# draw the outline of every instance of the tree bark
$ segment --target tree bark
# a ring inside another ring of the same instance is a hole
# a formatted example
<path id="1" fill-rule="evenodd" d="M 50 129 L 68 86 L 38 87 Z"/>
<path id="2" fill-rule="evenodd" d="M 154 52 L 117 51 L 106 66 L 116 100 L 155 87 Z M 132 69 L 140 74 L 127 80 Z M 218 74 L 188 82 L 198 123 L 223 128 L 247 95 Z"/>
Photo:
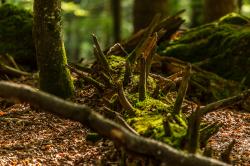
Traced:
<path id="1" fill-rule="evenodd" d="M 146 27 L 147 27 L 153 18 L 157 13 L 160 13 L 162 17 L 166 16 L 167 14 L 167 12 L 168 0 L 154 0 L 156 1 L 148 0 L 134 0 L 133 13 L 133 20 L 134 32 L 138 32 L 137 31 Z"/>
<path id="2" fill-rule="evenodd" d="M 64 45 L 62 38 L 62 34 L 61 11 L 61 0 L 34 0 L 34 19 L 33 32 L 35 39 L 35 43 L 37 59 L 39 71 L 39 79 L 40 89 L 55 95 L 65 98 L 70 97 L 73 93 L 73 84 L 70 75 L 69 71 L 66 67 L 67 61 Z"/>
<path id="3" fill-rule="evenodd" d="M 191 0 L 191 10 L 192 8 L 191 17 L 191 27 L 195 27 L 201 25 L 203 22 L 203 5 L 204 5 L 203 1 L 199 0 Z"/>
<path id="4" fill-rule="evenodd" d="M 46 93 L 37 90 L 24 85 L 20 85 L 3 81 L 0 81 L 0 96 L 2 97 L 16 99 L 33 104 L 38 106 L 42 109 L 65 118 L 80 122 L 85 125 L 93 129 L 93 130 L 117 143 L 118 145 L 122 146 L 127 150 L 142 155 L 154 158 L 168 165 L 175 166 L 191 166 L 195 165 L 210 166 L 229 166 L 228 164 L 209 158 L 198 155 L 184 153 L 173 148 L 161 142 L 139 136 L 130 132 L 130 131 L 119 125 L 105 118 L 84 105 L 80 105 L 72 103 Z"/>
<path id="5" fill-rule="evenodd" d="M 204 15 L 205 21 L 206 22 L 210 22 L 214 21 L 227 14 L 232 12 L 236 12 L 237 10 L 238 3 L 237 0 L 205 0 L 204 9 L 205 17 Z"/>
<path id="6" fill-rule="evenodd" d="M 117 42 L 121 41 L 121 0 L 111 0 L 112 15 L 113 19 L 113 29 L 114 41 Z"/>

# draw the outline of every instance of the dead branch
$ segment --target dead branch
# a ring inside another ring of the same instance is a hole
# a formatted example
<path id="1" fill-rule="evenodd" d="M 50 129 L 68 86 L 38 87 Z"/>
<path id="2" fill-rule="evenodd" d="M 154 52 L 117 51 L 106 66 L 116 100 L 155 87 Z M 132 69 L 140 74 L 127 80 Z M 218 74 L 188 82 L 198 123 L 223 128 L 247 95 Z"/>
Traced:
<path id="1" fill-rule="evenodd" d="M 118 97 L 121 104 L 124 108 L 128 110 L 128 113 L 132 115 L 133 114 L 135 113 L 135 109 L 134 108 L 128 100 L 124 93 L 124 91 L 122 83 L 118 82 L 117 85 Z"/>
<path id="2" fill-rule="evenodd" d="M 173 113 L 175 114 L 179 114 L 181 110 L 181 108 L 184 98 L 185 98 L 188 86 L 191 74 L 191 64 L 188 64 L 185 70 L 185 75 L 183 77 L 182 82 L 178 91 L 178 93 L 174 106 Z"/>
<path id="3" fill-rule="evenodd" d="M 179 166 L 183 165 L 188 166 L 198 165 L 207 166 L 228 166 L 227 164 L 213 159 L 197 155 L 191 154 L 187 154 L 177 150 L 167 145 L 160 142 L 133 134 L 123 127 L 105 118 L 99 114 L 95 112 L 86 106 L 82 105 L 75 104 L 68 101 L 63 100 L 59 98 L 24 85 L 21 85 L 4 81 L 0 81 L 0 96 L 7 98 L 15 98 L 38 106 L 42 109 L 50 112 L 65 118 L 80 122 L 85 125 L 91 128 L 98 133 L 103 136 L 107 137 L 126 149 L 141 155 L 145 155 L 156 159 L 169 165 L 174 166 Z"/>
<path id="4" fill-rule="evenodd" d="M 118 123 L 122 126 L 127 129 L 132 133 L 136 135 L 139 135 L 127 122 L 123 119 L 121 114 L 110 109 L 111 108 L 105 107 L 104 108 L 105 112 L 103 113 L 109 117 L 111 118 L 109 119 L 116 119 L 114 120 L 118 122 L 116 123 Z"/>
<path id="5" fill-rule="evenodd" d="M 201 108 L 200 109 L 202 115 L 206 114 L 207 113 L 212 112 L 214 110 L 219 110 L 217 109 L 222 108 L 233 105 L 243 100 L 247 99 L 250 95 L 250 89 L 244 91 L 238 95 L 224 99 L 211 103 Z"/>
<path id="6" fill-rule="evenodd" d="M 88 83 L 94 86 L 99 90 L 103 91 L 105 87 L 106 86 L 96 80 L 86 75 L 86 74 L 79 70 L 71 66 L 67 65 L 66 65 L 69 69 L 70 71 L 74 72 L 80 76 L 82 78 Z"/>
<path id="7" fill-rule="evenodd" d="M 0 71 L 8 75 L 20 77 L 18 76 L 27 76 L 31 75 L 30 73 L 23 71 L 20 70 L 6 65 L 0 62 Z"/>

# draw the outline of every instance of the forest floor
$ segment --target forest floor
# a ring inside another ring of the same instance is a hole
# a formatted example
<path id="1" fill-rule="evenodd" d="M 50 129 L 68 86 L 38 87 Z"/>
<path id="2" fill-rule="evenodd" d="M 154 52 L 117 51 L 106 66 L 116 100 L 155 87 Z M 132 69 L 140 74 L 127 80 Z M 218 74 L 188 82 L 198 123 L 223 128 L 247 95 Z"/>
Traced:
<path id="1" fill-rule="evenodd" d="M 57 117 L 47 112 L 42 111 L 26 103 L 21 103 L 17 104 L 13 102 L 0 98 L 0 166 L 9 165 L 119 165 L 119 154 L 111 141 L 104 139 L 94 142 L 87 141 L 86 138 L 88 134 L 93 132 L 79 123 Z M 217 110 L 206 115 L 203 119 L 204 121 L 213 122 L 217 121 L 223 124 L 218 133 L 209 139 L 209 145 L 214 151 L 214 157 L 219 158 L 221 151 L 225 149 L 232 140 L 237 141 L 232 151 L 231 157 L 234 165 L 250 166 L 250 114 L 242 111 L 236 106 L 233 107 Z M 95 110 L 101 107 L 98 97 L 95 93 L 93 87 L 88 86 L 83 89 L 78 89 L 75 96 L 72 100 L 77 103 L 87 105 Z M 36 80 L 28 77 L 22 77 L 13 81 L 27 84 L 36 87 Z"/>

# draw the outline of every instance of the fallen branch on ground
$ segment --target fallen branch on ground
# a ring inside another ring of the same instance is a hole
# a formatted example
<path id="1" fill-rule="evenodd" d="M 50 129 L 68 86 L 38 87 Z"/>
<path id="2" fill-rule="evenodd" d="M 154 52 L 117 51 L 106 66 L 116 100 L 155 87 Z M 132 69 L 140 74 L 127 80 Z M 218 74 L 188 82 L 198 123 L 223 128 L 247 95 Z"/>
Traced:
<path id="1" fill-rule="evenodd" d="M 31 75 L 30 73 L 23 71 L 20 70 L 6 65 L 1 62 L 0 63 L 0 72 L 4 72 L 2 73 L 13 76 L 18 76 L 16 77 L 23 76 L 27 76 Z"/>
<path id="2" fill-rule="evenodd" d="M 143 155 L 154 158 L 169 165 L 174 166 L 179 166 L 183 165 L 188 166 L 198 165 L 207 166 L 227 166 L 227 164 L 216 160 L 198 155 L 184 153 L 173 148 L 163 143 L 150 139 L 141 137 L 130 132 L 123 127 L 105 118 L 84 105 L 80 105 L 72 103 L 46 93 L 37 90 L 27 86 L 23 85 L 16 84 L 3 81 L 0 81 L 0 96 L 7 98 L 15 98 L 38 106 L 42 109 L 50 112 L 65 118 L 80 122 L 85 125 L 91 128 L 95 131 L 101 135 L 107 137 L 126 149 L 141 155 Z"/>

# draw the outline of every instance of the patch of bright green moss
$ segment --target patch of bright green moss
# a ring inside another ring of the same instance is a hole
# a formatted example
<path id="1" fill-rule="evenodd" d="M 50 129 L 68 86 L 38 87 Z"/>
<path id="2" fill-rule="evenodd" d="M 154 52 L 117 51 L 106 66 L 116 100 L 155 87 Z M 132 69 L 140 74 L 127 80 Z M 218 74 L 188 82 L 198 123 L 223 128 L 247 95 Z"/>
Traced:
<path id="1" fill-rule="evenodd" d="M 149 97 L 147 97 L 144 101 L 140 101 L 135 104 L 135 107 L 141 110 L 144 110 L 141 112 L 147 112 L 147 114 L 156 113 L 158 114 L 159 113 L 169 112 L 169 110 L 171 106 L 166 104 L 159 100 Z"/>
<path id="2" fill-rule="evenodd" d="M 248 23 L 249 23 L 249 22 L 248 18 L 244 16 L 237 13 L 231 13 L 223 17 L 219 20 L 219 24 L 225 24 L 223 23 L 231 24 L 240 25 L 244 25 Z"/>
<path id="3" fill-rule="evenodd" d="M 153 138 L 159 140 L 160 140 L 173 146 L 179 149 L 182 145 L 181 144 L 185 138 L 187 127 L 186 120 L 184 116 L 176 115 L 176 117 L 171 117 L 172 110 L 173 106 L 173 104 L 165 103 L 160 100 L 155 99 L 148 96 L 147 97 L 144 101 L 139 101 L 135 99 L 139 96 L 137 95 L 133 95 L 134 100 L 132 101 L 137 101 L 138 102 L 134 103 L 134 107 L 138 110 L 135 116 L 131 117 L 131 116 L 127 118 L 128 123 L 141 135 Z M 170 121 L 169 120 L 170 130 L 170 136 L 166 136 L 163 124 L 163 121 L 167 115 L 168 116 Z"/>
<path id="4" fill-rule="evenodd" d="M 127 119 L 128 123 L 140 134 L 146 136 L 151 136 L 149 137 L 156 135 L 158 130 L 161 128 L 162 128 L 163 116 L 159 114 L 154 114 L 156 115 L 147 115 L 136 117 L 131 118 Z"/>

